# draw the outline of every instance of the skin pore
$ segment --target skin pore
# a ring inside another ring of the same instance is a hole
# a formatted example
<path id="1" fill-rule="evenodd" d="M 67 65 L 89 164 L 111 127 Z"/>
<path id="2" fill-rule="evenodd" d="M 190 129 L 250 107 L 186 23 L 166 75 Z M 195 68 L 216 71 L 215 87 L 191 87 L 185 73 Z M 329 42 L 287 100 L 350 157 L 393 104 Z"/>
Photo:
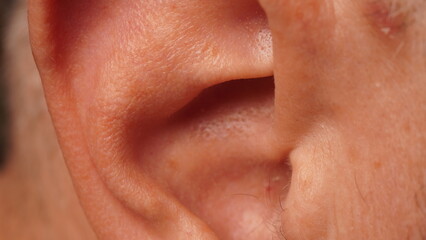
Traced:
<path id="1" fill-rule="evenodd" d="M 426 136 L 426 97 L 424 33 L 426 5 L 422 0 L 400 1 L 372 0 L 350 1 L 303 0 L 129 1 L 61 1 L 47 0 L 29 2 L 30 39 L 51 115 L 65 160 L 61 156 L 44 102 L 38 75 L 31 57 L 25 24 L 25 5 L 21 2 L 12 18 L 6 40 L 12 124 L 12 149 L 8 166 L 0 175 L 0 237 L 10 239 L 93 239 L 92 227 L 99 239 L 426 239 Z M 91 227 L 86 222 L 73 192 L 77 194 Z M 64 163 L 68 168 L 75 191 L 71 185 Z"/>

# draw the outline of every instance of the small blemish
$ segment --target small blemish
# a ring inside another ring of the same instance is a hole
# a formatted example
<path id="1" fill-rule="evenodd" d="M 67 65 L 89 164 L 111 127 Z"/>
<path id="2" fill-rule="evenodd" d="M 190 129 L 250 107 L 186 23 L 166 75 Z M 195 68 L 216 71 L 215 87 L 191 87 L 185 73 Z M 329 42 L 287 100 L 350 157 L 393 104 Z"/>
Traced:
<path id="1" fill-rule="evenodd" d="M 380 88 L 381 87 L 381 83 L 380 82 L 377 82 L 373 85 L 377 88 Z"/>
<path id="2" fill-rule="evenodd" d="M 374 168 L 376 169 L 380 169 L 382 167 L 382 163 L 379 161 L 375 162 L 374 163 Z"/>
<path id="3" fill-rule="evenodd" d="M 367 13 L 369 20 L 374 27 L 377 31 L 386 36 L 390 38 L 395 38 L 397 34 L 398 34 L 404 29 L 405 25 L 405 16 L 402 12 L 397 10 L 399 6 L 390 5 L 389 1 L 377 0 L 378 1 L 373 1 L 368 4 Z"/>
<path id="4" fill-rule="evenodd" d="M 381 31 L 386 35 L 389 35 L 390 31 L 391 33 L 391 28 L 389 27 L 383 27 L 382 29 L 381 27 Z"/>

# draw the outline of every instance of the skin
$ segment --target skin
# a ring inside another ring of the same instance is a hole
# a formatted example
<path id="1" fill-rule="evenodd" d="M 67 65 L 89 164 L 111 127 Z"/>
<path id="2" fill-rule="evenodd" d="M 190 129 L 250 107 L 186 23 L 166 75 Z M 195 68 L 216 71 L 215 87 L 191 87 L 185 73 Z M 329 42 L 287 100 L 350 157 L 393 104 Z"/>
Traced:
<path id="1" fill-rule="evenodd" d="M 10 14 L 9 24 L 5 30 L 4 49 L 4 72 L 7 82 L 8 102 L 10 110 L 9 115 L 11 124 L 8 126 L 10 135 L 10 147 L 6 164 L 0 171 L 0 239 L 24 239 L 47 240 L 64 239 L 68 240 L 79 239 L 96 239 L 80 206 L 62 156 L 46 106 L 40 79 L 32 55 L 28 38 L 27 9 L 24 1 L 17 2 Z"/>
<path id="2" fill-rule="evenodd" d="M 92 228 L 99 239 L 426 239 L 426 234 L 426 123 L 426 98 L 424 33 L 426 4 L 419 0 L 405 1 L 290 0 L 178 1 L 35 1 L 29 1 L 29 26 L 32 49 L 43 84 L 45 96 L 62 152 L 78 197 Z"/>

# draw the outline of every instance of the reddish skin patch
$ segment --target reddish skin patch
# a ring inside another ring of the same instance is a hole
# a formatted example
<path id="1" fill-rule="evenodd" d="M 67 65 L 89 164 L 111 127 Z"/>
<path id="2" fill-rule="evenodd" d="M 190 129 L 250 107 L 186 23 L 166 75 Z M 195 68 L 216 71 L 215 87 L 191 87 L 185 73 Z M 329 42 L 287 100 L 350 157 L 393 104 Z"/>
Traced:
<path id="1" fill-rule="evenodd" d="M 54 46 L 52 55 L 53 65 L 56 65 L 60 69 L 67 69 L 71 63 L 70 61 L 70 57 L 75 51 L 74 46 L 76 46 L 76 42 L 81 41 L 87 33 L 99 23 L 100 16 L 105 15 L 109 7 L 106 2 L 102 1 L 89 0 L 83 1 L 61 1 L 49 0 L 50 12 L 48 20 L 49 24 L 51 24 L 51 30 L 50 37 L 55 45 Z M 77 28 L 74 26 L 80 26 Z"/>
<path id="2" fill-rule="evenodd" d="M 367 14 L 371 22 L 378 32 L 391 38 L 394 38 L 398 34 L 404 29 L 406 24 L 405 21 L 406 18 L 404 14 L 399 13 L 397 14 L 392 12 L 391 6 L 387 2 L 381 1 L 374 1 L 368 5 L 368 9 Z"/>
<path id="3" fill-rule="evenodd" d="M 374 162 L 374 168 L 376 169 L 380 169 L 382 167 L 382 163 L 380 162 Z"/>
<path id="4" fill-rule="evenodd" d="M 265 190 L 267 191 L 265 192 L 270 192 L 271 191 L 271 187 L 272 186 L 268 185 Z"/>

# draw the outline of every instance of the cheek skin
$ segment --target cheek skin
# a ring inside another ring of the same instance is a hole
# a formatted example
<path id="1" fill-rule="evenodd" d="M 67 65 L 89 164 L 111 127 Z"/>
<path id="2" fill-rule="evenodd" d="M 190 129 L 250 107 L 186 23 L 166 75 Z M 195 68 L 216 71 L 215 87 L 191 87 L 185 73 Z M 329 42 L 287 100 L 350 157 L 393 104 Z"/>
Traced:
<path id="1" fill-rule="evenodd" d="M 387 17 L 386 11 L 375 6 L 360 5 L 336 0 L 334 6 L 327 5 L 328 1 L 263 1 L 273 31 L 276 89 L 276 111 L 282 121 L 278 127 L 282 143 L 293 139 L 296 143 L 291 152 L 292 174 L 291 185 L 284 207 L 282 218 L 284 235 L 289 239 L 422 239 L 425 233 L 425 216 L 418 206 L 424 206 L 424 197 L 418 205 L 418 196 L 423 194 L 425 164 L 424 160 L 426 139 L 423 135 L 426 129 L 424 110 L 426 83 L 422 80 L 426 74 L 424 66 L 424 56 L 419 56 L 419 51 L 414 51 L 415 41 L 410 34 L 410 28 L 402 29 L 398 27 L 405 19 Z M 318 5 L 303 14 L 295 14 L 294 8 L 313 2 Z M 366 12 L 370 6 L 376 14 L 372 20 Z M 379 29 L 383 27 L 390 27 L 389 37 Z M 314 27 L 321 23 L 321 28 Z"/>
<path id="2" fill-rule="evenodd" d="M 376 32 L 384 37 L 391 38 L 395 38 L 398 36 L 404 37 L 403 32 L 404 28 L 407 27 L 408 21 L 407 12 L 401 9 L 402 7 L 396 3 L 392 3 L 391 1 L 370 1 L 372 2 L 363 5 L 364 7 L 363 11 L 366 18 L 372 26 Z"/>

